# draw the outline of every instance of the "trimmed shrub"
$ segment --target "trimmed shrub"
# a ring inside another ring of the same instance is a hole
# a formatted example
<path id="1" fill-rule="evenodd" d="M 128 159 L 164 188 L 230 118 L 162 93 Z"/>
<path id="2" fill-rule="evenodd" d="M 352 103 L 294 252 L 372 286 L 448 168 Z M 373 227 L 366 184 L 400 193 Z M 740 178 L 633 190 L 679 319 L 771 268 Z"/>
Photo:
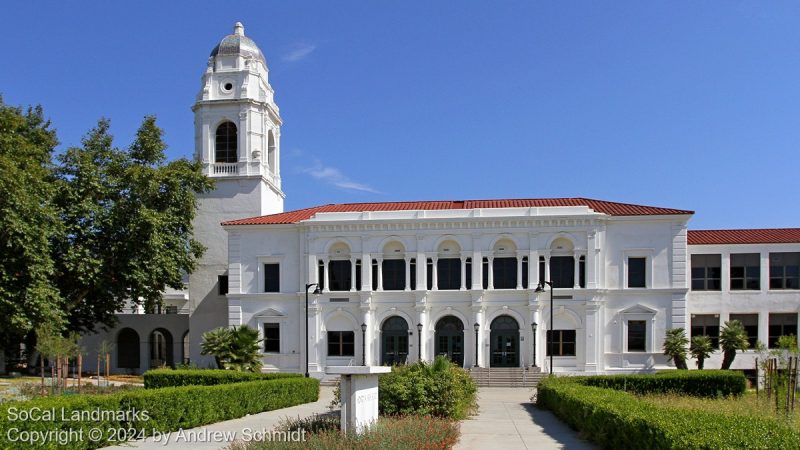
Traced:
<path id="1" fill-rule="evenodd" d="M 379 380 L 379 412 L 384 415 L 427 415 L 461 420 L 470 415 L 477 407 L 476 399 L 477 387 L 468 372 L 452 363 L 444 357 L 437 357 L 433 363 L 421 362 L 410 365 L 393 366 L 391 373 L 381 376 Z"/>
<path id="2" fill-rule="evenodd" d="M 742 395 L 746 391 L 747 382 L 742 372 L 717 370 L 691 371 L 680 371 L 660 372 L 654 375 L 650 374 L 640 375 L 619 375 L 580 377 L 575 377 L 575 381 L 590 386 L 620 390 L 637 394 L 660 393 L 677 393 L 694 396 L 707 397 Z"/>
<path id="3" fill-rule="evenodd" d="M 145 389 L 182 386 L 205 386 L 261 380 L 267 380 L 302 377 L 302 374 L 292 373 L 258 373 L 216 369 L 156 369 L 147 371 L 143 376 Z"/>
<path id="4" fill-rule="evenodd" d="M 549 377 L 538 385 L 537 405 L 552 411 L 562 420 L 581 432 L 587 438 L 605 448 L 626 449 L 711 449 L 746 448 L 797 449 L 800 442 L 800 432 L 769 418 L 748 417 L 694 410 L 685 410 L 655 405 L 639 400 L 632 394 L 612 389 L 607 389 L 585 385 L 586 377 Z"/>
<path id="5" fill-rule="evenodd" d="M 162 432 L 194 427 L 318 400 L 320 383 L 316 379 L 300 377 L 224 384 L 213 386 L 186 386 L 155 389 L 145 389 L 109 395 L 91 395 L 45 398 L 22 402 L 5 402 L 0 407 L 0 448 L 87 449 L 94 449 L 132 438 L 139 438 L 157 431 Z M 71 429 L 73 433 L 81 433 L 82 438 L 69 437 L 61 441 L 51 440 L 43 445 L 21 445 L 13 440 L 24 432 L 59 433 L 67 434 Z M 21 420 L 20 411 L 56 411 L 56 416 L 51 420 Z M 104 432 L 100 438 L 89 439 L 90 430 L 96 428 Z M 119 429 L 144 431 L 121 436 L 113 431 Z M 71 418 L 78 413 L 79 420 L 62 420 Z M 97 412 L 101 417 L 91 416 L 91 412 Z M 138 410 L 138 415 L 130 414 Z"/>

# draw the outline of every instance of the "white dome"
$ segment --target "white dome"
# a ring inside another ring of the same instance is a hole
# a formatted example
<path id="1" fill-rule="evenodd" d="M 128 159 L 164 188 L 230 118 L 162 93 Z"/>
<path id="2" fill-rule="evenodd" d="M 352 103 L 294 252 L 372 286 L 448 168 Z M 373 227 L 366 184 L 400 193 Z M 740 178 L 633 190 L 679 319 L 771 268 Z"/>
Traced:
<path id="1" fill-rule="evenodd" d="M 224 37 L 216 47 L 212 51 L 210 55 L 212 57 L 234 55 L 240 55 L 244 57 L 250 57 L 259 59 L 266 67 L 266 61 L 261 51 L 255 42 L 244 34 L 244 28 L 240 21 L 234 25 L 234 33 Z"/>

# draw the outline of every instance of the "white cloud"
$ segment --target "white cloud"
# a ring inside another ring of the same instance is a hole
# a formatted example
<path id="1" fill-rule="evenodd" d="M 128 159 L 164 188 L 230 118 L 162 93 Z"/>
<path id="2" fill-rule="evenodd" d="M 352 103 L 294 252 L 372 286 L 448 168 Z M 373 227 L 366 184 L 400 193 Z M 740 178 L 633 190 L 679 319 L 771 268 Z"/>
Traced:
<path id="1" fill-rule="evenodd" d="M 289 52 L 282 57 L 283 60 L 289 62 L 296 62 L 301 60 L 305 58 L 309 55 L 316 49 L 316 45 L 305 43 L 295 43 L 291 48 Z"/>
<path id="2" fill-rule="evenodd" d="M 317 179 L 343 189 L 357 191 L 379 194 L 379 191 L 365 184 L 359 183 L 352 180 L 335 167 L 324 166 L 321 161 L 315 159 L 313 166 L 309 168 L 302 169 L 302 172 L 308 174 Z"/>

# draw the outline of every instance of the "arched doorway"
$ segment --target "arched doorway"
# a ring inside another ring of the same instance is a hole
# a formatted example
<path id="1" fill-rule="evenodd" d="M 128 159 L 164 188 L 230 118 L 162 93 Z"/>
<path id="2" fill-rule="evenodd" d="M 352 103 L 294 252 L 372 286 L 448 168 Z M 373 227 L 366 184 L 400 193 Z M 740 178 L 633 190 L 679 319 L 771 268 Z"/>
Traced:
<path id="1" fill-rule="evenodd" d="M 149 341 L 150 355 L 150 368 L 155 368 L 165 366 L 174 366 L 172 351 L 173 346 L 171 333 L 165 329 L 160 328 L 151 332 Z"/>
<path id="2" fill-rule="evenodd" d="M 132 369 L 138 369 L 140 366 L 140 341 L 138 333 L 134 330 L 130 328 L 123 328 L 119 333 L 117 337 L 117 368 Z"/>
<path id="3" fill-rule="evenodd" d="M 394 316 L 384 321 L 382 328 L 381 357 L 381 365 L 405 364 L 407 359 L 408 351 L 408 325 L 405 319 L 398 316 Z"/>
<path id="4" fill-rule="evenodd" d="M 435 330 L 435 352 L 437 356 L 445 356 L 459 366 L 463 366 L 464 358 L 464 326 L 461 320 L 454 316 L 445 316 L 436 323 Z"/>
<path id="5" fill-rule="evenodd" d="M 494 319 L 490 325 L 491 353 L 490 367 L 519 367 L 519 345 L 520 335 L 518 322 L 510 316 L 506 315 L 501 315 Z"/>

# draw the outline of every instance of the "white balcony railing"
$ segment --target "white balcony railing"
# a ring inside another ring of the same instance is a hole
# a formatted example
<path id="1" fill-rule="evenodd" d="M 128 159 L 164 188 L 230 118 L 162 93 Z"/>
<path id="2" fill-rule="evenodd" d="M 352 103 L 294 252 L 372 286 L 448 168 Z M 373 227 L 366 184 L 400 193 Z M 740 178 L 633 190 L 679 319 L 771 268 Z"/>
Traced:
<path id="1" fill-rule="evenodd" d="M 233 174 L 237 174 L 238 170 L 238 163 L 213 163 L 213 174 L 218 175 Z"/>

